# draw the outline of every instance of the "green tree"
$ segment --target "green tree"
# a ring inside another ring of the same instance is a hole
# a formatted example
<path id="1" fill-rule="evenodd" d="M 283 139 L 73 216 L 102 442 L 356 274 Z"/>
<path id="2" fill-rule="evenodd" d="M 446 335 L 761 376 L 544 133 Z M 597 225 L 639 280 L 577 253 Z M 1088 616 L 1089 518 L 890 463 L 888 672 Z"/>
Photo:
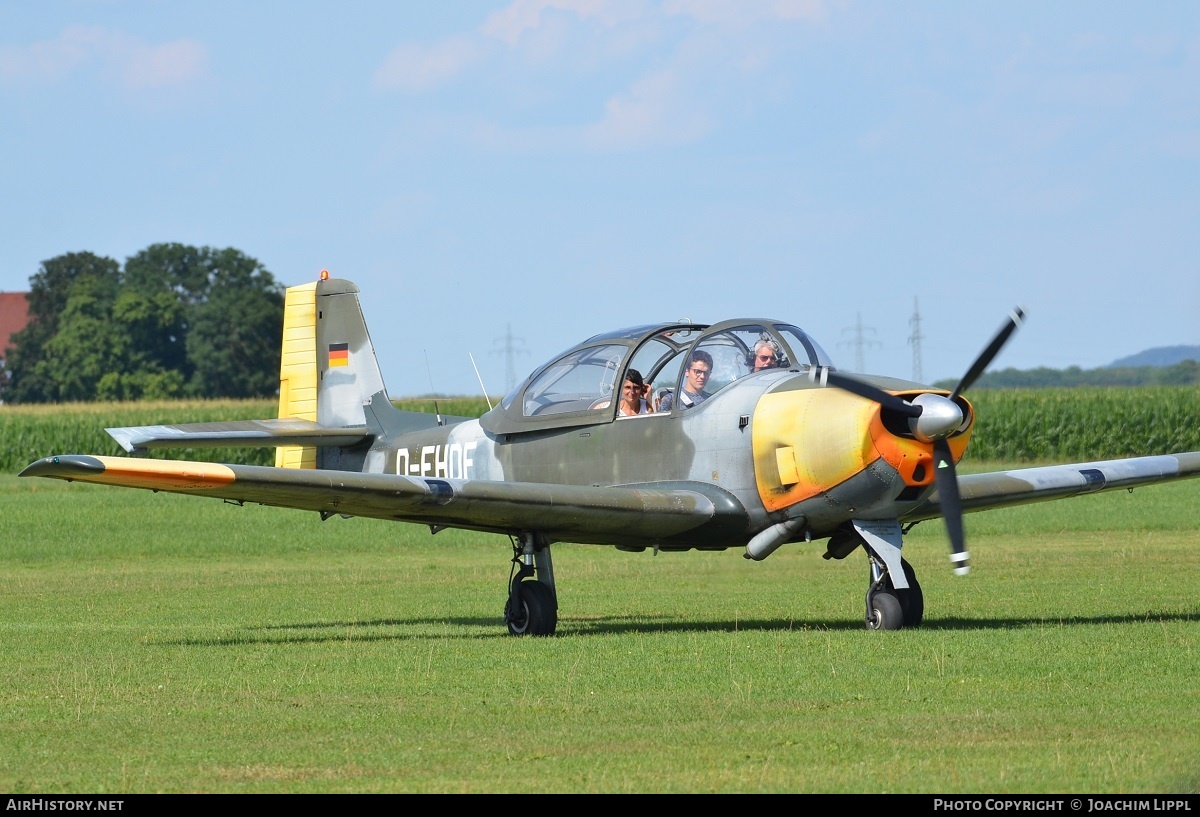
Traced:
<path id="1" fill-rule="evenodd" d="M 178 243 L 162 243 L 152 245 L 127 259 L 125 266 L 125 278 L 128 284 L 137 290 L 149 292 L 165 289 L 173 292 L 181 303 L 192 304 L 205 300 L 211 288 L 210 273 L 212 256 L 228 252 L 238 253 L 236 250 L 216 251 L 209 247 L 199 248 Z"/>
<path id="2" fill-rule="evenodd" d="M 111 286 L 106 287 L 100 279 L 85 277 L 74 282 L 60 318 L 58 331 L 45 344 L 37 369 L 42 382 L 47 383 L 50 400 L 54 402 L 85 401 L 95 399 L 98 383 L 107 375 L 122 368 L 119 350 L 123 345 L 122 328 L 111 319 L 115 292 Z"/>
<path id="3" fill-rule="evenodd" d="M 188 391 L 195 396 L 258 397 L 274 395 L 278 388 L 284 296 L 283 288 L 259 262 L 233 249 L 212 252 L 206 260 L 209 268 L 209 290 L 207 298 L 193 306 L 187 344 L 188 357 L 195 368 Z"/>
<path id="4" fill-rule="evenodd" d="M 89 316 L 104 312 L 115 297 L 121 281 L 119 264 L 115 260 L 86 252 L 65 254 L 42 262 L 39 271 L 30 278 L 29 321 L 26 327 L 11 337 L 11 352 L 6 359 L 7 380 L 3 385 L 3 399 L 12 402 L 44 402 L 60 400 L 59 378 L 74 378 L 71 372 L 59 372 L 46 358 L 48 344 L 58 335 L 61 322 L 70 314 L 87 321 Z M 90 341 L 85 333 L 77 336 L 81 344 L 87 345 Z M 68 305 L 73 296 L 79 298 L 69 313 Z"/>
<path id="5" fill-rule="evenodd" d="M 186 339 L 189 326 L 188 312 L 194 304 L 208 297 L 208 273 L 204 259 L 209 250 L 176 243 L 152 245 L 127 259 L 124 272 L 124 286 L 115 317 L 128 326 L 132 348 L 139 356 L 137 370 L 177 371 L 185 382 L 192 377 L 193 368 L 187 356 Z"/>
<path id="6" fill-rule="evenodd" d="M 210 397 L 266 397 L 277 392 L 284 291 L 260 262 L 234 249 L 200 248 L 174 243 L 153 245 L 128 258 L 123 272 L 115 261 L 86 253 L 68 254 L 45 262 L 31 281 L 29 327 L 14 336 L 7 383 L 1 385 L 3 397 L 12 402 L 34 402 L 163 398 L 190 395 Z"/>

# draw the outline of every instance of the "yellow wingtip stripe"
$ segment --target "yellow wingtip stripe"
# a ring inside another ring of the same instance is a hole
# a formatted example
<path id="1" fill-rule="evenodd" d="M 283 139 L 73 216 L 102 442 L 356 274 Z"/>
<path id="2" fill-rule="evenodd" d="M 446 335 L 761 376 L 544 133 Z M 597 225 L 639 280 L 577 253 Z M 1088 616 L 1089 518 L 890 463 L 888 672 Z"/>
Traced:
<path id="1" fill-rule="evenodd" d="M 217 463 L 189 462 L 134 458 L 96 457 L 104 465 L 104 471 L 93 476 L 78 476 L 72 478 L 85 481 L 141 488 L 183 490 L 201 490 L 225 486 L 236 481 L 236 475 L 230 467 Z"/>

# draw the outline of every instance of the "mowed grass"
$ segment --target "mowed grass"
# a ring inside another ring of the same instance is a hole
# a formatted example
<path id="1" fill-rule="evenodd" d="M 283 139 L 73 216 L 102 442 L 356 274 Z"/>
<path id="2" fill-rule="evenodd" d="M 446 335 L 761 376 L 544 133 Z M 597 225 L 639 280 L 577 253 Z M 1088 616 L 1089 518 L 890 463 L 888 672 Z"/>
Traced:
<path id="1" fill-rule="evenodd" d="M 921 523 L 907 538 L 905 554 L 917 569 L 926 597 L 925 626 L 895 633 L 867 632 L 862 624 L 867 565 L 861 550 L 842 561 L 823 560 L 823 544 L 786 547 L 759 564 L 735 551 L 652 555 L 565 544 L 553 548 L 561 609 L 556 638 L 511 638 L 501 620 L 511 549 L 505 537 L 350 519 L 138 491 L 0 476 L 0 792 L 19 793 L 263 792 L 667 792 L 1167 793 L 1200 791 L 1200 525 L 1200 479 L 967 516 L 974 570 L 969 577 L 952 576 L 940 521 Z"/>

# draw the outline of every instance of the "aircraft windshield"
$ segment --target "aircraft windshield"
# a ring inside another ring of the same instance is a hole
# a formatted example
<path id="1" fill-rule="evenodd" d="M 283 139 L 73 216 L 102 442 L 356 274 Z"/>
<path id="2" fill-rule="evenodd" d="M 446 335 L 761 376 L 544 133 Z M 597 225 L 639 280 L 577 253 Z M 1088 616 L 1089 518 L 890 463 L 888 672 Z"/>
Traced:
<path id="1" fill-rule="evenodd" d="M 804 365 L 829 367 L 833 365 L 832 359 L 814 339 L 802 330 L 797 327 L 790 325 L 777 324 L 773 328 L 779 332 L 798 358 L 792 365 Z"/>
<path id="2" fill-rule="evenodd" d="M 547 366 L 524 391 L 523 412 L 524 416 L 541 416 L 592 409 L 596 404 L 611 400 L 614 384 L 629 347 L 615 344 L 589 347 L 571 352 Z"/>

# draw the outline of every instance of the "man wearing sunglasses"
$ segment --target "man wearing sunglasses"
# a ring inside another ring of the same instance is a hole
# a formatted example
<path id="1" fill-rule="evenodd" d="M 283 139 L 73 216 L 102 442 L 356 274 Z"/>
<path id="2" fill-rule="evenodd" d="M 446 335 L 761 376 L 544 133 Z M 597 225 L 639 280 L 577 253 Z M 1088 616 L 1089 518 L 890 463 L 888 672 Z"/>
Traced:
<path id="1" fill-rule="evenodd" d="M 752 360 L 753 373 L 779 367 L 782 356 L 778 345 L 773 339 L 761 338 L 755 345 Z"/>
<path id="2" fill-rule="evenodd" d="M 690 408 L 704 401 L 711 395 L 705 390 L 713 369 L 713 357 L 705 351 L 698 350 L 691 353 L 686 363 L 684 381 L 679 400 L 681 407 Z M 674 393 L 668 393 L 662 400 L 658 411 L 670 411 L 674 403 Z"/>

